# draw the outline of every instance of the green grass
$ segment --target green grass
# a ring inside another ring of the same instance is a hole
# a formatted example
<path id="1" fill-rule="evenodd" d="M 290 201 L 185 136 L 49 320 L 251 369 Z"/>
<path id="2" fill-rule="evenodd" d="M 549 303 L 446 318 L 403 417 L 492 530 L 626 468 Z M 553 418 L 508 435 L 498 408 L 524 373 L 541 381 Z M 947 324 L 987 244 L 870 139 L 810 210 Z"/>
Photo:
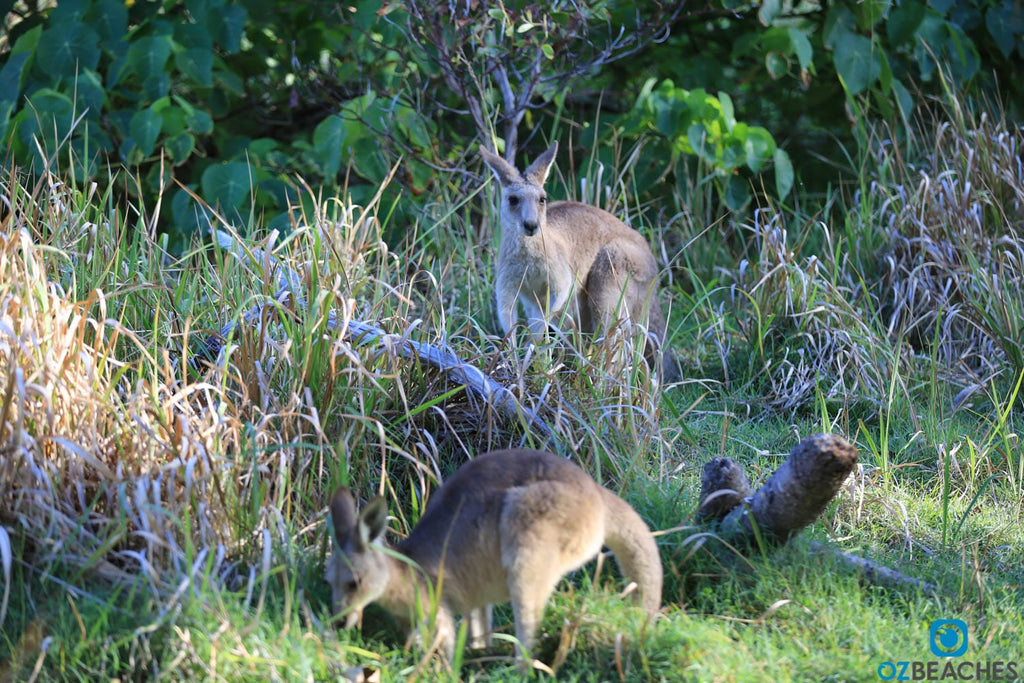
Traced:
<path id="1" fill-rule="evenodd" d="M 1022 292 L 1024 180 L 1004 166 L 1023 136 L 995 116 L 972 116 L 957 104 L 916 128 L 912 160 L 881 144 L 863 159 L 859 194 L 830 196 L 825 211 L 812 216 L 771 204 L 749 217 L 680 213 L 667 229 L 639 226 L 678 268 L 665 277 L 674 346 L 686 380 L 668 389 L 652 383 L 645 366 L 569 338 L 532 350 L 494 335 L 491 226 L 475 217 L 494 200 L 492 186 L 467 199 L 444 187 L 405 245 L 384 245 L 389 207 L 325 200 L 287 235 L 245 239 L 245 258 L 199 242 L 183 255 L 169 255 L 148 231 L 145 207 L 117 206 L 111 193 L 74 191 L 50 176 L 37 184 L 9 169 L 0 180 L 0 373 L 0 680 L 334 680 L 358 666 L 378 670 L 382 678 L 518 680 L 507 639 L 485 654 L 466 652 L 455 671 L 406 644 L 380 610 L 368 612 L 362 632 L 342 632 L 331 620 L 322 563 L 330 547 L 325 520 L 327 497 L 337 484 L 388 497 L 397 535 L 413 526 L 430 491 L 465 459 L 490 449 L 526 443 L 569 455 L 634 505 L 657 532 L 667 575 L 663 615 L 650 625 L 620 595 L 614 563 L 591 564 L 562 582 L 547 611 L 537 656 L 566 680 L 875 681 L 884 661 L 930 660 L 927 628 L 934 619 L 961 618 L 970 625 L 968 660 L 1024 662 L 1024 463 L 1020 443 L 1019 297 L 993 294 Z M 860 468 L 817 523 L 779 551 L 740 558 L 708 550 L 720 542 L 693 525 L 702 465 L 715 455 L 737 458 L 757 485 L 771 474 L 801 437 L 820 431 L 838 431 L 859 446 Z M 373 322 L 395 336 L 449 347 L 508 386 L 552 428 L 550 439 L 499 413 L 431 367 L 399 358 L 387 345 L 358 343 L 344 334 L 345 317 Z M 872 583 L 835 556 L 852 552 L 938 586 L 938 594 Z M 929 187 L 958 188 L 958 210 L 943 209 Z M 281 265 L 299 279 L 280 297 Z M 509 608 L 497 611 L 504 634 L 511 633 Z M 208 343 L 228 323 L 236 324 L 226 339 Z M 968 159 L 970 141 L 989 140 Z M 616 186 L 631 187 L 628 167 Z"/>

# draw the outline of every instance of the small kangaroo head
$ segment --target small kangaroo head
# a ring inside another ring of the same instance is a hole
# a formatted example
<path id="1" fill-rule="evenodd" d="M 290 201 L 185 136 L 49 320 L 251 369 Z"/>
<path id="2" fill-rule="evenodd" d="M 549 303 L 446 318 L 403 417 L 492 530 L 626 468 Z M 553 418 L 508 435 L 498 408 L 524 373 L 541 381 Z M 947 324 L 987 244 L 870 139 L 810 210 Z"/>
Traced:
<path id="1" fill-rule="evenodd" d="M 333 527 L 335 546 L 326 568 L 326 579 L 332 590 L 333 610 L 337 614 L 348 610 L 344 628 L 352 628 L 360 620 L 363 608 L 378 599 L 385 591 L 390 577 L 387 559 L 375 542 L 381 538 L 386 528 L 387 508 L 383 498 L 378 497 L 369 502 L 357 515 L 354 498 L 347 488 L 341 487 L 332 496 L 330 510 Z"/>
<path id="2" fill-rule="evenodd" d="M 514 166 L 482 145 L 479 150 L 485 162 L 494 173 L 502 188 L 502 205 L 501 210 L 502 224 L 506 229 L 511 228 L 521 232 L 528 237 L 532 236 L 542 229 L 545 223 L 547 198 L 543 186 L 557 151 L 557 141 L 551 147 L 537 158 L 524 172 L 520 173 Z"/>

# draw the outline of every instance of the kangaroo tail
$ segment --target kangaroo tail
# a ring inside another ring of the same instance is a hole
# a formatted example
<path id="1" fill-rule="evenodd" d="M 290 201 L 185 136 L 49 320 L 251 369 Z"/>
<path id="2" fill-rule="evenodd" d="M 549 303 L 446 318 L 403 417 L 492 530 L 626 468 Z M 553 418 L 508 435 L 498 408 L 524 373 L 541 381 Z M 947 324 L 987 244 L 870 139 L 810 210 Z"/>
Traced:
<path id="1" fill-rule="evenodd" d="M 612 492 L 602 488 L 602 492 L 605 514 L 605 544 L 612 550 L 621 569 L 626 576 L 638 584 L 641 595 L 641 602 L 646 612 L 651 615 L 657 613 L 661 606 L 663 579 L 663 570 L 658 547 L 647 525 L 631 506 Z"/>

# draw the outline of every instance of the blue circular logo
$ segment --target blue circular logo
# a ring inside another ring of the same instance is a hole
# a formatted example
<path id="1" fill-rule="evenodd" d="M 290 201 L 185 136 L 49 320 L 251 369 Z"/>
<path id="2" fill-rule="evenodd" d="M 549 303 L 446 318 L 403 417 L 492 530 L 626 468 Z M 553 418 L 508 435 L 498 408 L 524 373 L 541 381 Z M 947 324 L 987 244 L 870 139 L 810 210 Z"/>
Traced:
<path id="1" fill-rule="evenodd" d="M 932 654 L 938 657 L 959 657 L 966 653 L 968 641 L 968 631 L 966 623 L 959 619 L 939 619 L 932 622 L 929 631 L 929 643 Z"/>

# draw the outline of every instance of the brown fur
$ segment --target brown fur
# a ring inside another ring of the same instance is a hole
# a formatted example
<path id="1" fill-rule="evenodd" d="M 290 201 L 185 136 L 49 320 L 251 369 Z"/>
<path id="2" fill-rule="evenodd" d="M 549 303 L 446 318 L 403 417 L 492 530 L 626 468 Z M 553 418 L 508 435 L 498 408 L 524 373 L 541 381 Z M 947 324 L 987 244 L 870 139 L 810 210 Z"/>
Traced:
<path id="1" fill-rule="evenodd" d="M 522 303 L 532 334 L 542 336 L 551 322 L 569 321 L 587 334 L 611 330 L 615 323 L 627 319 L 645 325 L 651 337 L 646 348 L 646 358 L 653 369 L 658 359 L 658 350 L 665 344 L 666 324 L 658 299 L 658 265 L 644 237 L 604 209 L 572 201 L 548 202 L 543 186 L 558 148 L 556 142 L 522 173 L 504 159 L 481 146 L 480 153 L 502 186 L 501 222 L 502 232 L 496 271 L 498 315 L 502 331 L 507 334 L 517 319 L 516 302 Z M 663 359 L 666 379 L 674 379 L 677 371 L 667 352 Z"/>
<path id="2" fill-rule="evenodd" d="M 526 652 L 531 651 L 545 604 L 561 577 L 594 557 L 605 543 L 613 550 L 625 574 L 639 585 L 642 605 L 650 616 L 660 609 L 663 574 L 657 546 L 646 524 L 626 502 L 594 481 L 586 472 L 566 459 L 541 451 L 518 449 L 487 453 L 466 463 L 434 493 L 420 522 L 395 550 L 419 568 L 383 552 L 378 542 L 385 529 L 383 499 L 372 500 L 357 516 L 351 494 L 345 488 L 337 490 L 330 504 L 337 545 L 326 570 L 337 612 L 349 611 L 346 626 L 353 627 L 365 605 L 377 601 L 411 629 L 417 621 L 417 603 L 423 612 L 430 610 L 430 586 L 440 586 L 441 598 L 434 622 L 436 633 L 449 657 L 454 655 L 454 614 L 470 616 L 470 636 L 475 647 L 488 643 L 491 604 L 512 601 L 517 639 Z"/>

